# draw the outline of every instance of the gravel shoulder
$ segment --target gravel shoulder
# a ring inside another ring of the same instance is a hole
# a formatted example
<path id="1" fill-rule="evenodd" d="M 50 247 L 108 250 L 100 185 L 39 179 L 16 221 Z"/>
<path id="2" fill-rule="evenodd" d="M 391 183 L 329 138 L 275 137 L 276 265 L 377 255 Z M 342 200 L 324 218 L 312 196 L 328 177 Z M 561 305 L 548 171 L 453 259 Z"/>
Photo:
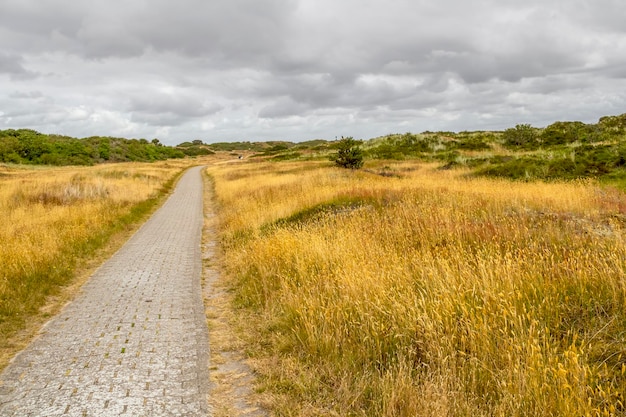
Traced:
<path id="1" fill-rule="evenodd" d="M 217 220 L 213 204 L 210 182 L 205 181 L 205 220 L 203 238 L 203 293 L 211 344 L 210 371 L 210 388 L 209 403 L 215 417 L 265 417 L 270 415 L 264 406 L 262 396 L 254 391 L 255 375 L 244 353 L 244 344 L 238 335 L 235 313 L 232 308 L 232 296 L 220 275 L 221 266 L 216 237 Z"/>

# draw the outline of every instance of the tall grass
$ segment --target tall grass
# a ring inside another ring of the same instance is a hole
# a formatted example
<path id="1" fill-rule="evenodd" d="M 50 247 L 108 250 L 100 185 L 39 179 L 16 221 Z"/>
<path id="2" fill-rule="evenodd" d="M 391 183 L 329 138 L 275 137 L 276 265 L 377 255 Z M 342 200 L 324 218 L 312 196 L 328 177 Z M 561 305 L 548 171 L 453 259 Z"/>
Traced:
<path id="1" fill-rule="evenodd" d="M 371 168 L 369 172 L 346 171 L 316 163 L 256 164 L 215 166 L 211 169 L 221 216 L 224 265 L 236 291 L 239 305 L 259 320 L 250 320 L 251 349 L 258 358 L 266 389 L 273 394 L 277 415 L 476 416 L 580 416 L 623 415 L 626 383 L 626 251 L 623 227 L 626 197 L 617 191 L 599 188 L 592 182 L 546 183 L 518 183 L 465 177 L 462 171 L 436 171 L 432 166 L 407 163 Z"/>
<path id="2" fill-rule="evenodd" d="M 0 175 L 0 311 L 0 349 L 11 349 L 11 339 L 46 302 L 47 297 L 57 293 L 60 287 L 71 282 L 77 261 L 91 255 L 98 248 L 103 245 L 112 233 L 122 230 L 145 215 L 156 203 L 159 197 L 170 188 L 176 176 L 189 163 L 184 161 L 147 164 L 120 164 L 83 168 L 24 168 L 3 166 Z"/>

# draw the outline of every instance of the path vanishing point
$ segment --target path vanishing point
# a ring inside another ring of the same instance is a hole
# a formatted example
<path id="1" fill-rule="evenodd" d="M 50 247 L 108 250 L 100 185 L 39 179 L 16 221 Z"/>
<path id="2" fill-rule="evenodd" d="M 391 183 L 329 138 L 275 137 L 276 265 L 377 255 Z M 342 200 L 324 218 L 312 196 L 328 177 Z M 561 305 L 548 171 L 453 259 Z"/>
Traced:
<path id="1" fill-rule="evenodd" d="M 207 416 L 210 412 L 207 399 L 209 384 L 208 362 L 209 358 L 208 331 L 205 319 L 201 287 L 201 239 L 203 216 L 201 166 L 187 171 L 168 200 L 112 258 L 102 265 L 83 287 L 76 299 L 42 329 L 39 336 L 0 374 L 0 416 L 98 416 Z"/>

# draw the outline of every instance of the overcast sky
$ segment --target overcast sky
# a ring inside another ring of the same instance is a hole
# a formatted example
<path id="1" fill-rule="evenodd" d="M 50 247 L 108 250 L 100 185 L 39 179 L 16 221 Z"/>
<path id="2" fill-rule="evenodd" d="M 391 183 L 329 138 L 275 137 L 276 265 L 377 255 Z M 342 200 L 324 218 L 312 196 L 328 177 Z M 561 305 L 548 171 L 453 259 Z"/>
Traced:
<path id="1" fill-rule="evenodd" d="M 23 128 L 78 137 L 97 135 L 153 139 L 169 144 L 196 139 L 205 141 L 333 139 L 340 135 L 366 139 L 386 134 L 435 130 L 501 130 L 524 122 L 540 128 L 557 120 L 577 120 L 594 124 L 600 116 L 626 113 L 626 5 L 621 0 L 93 0 L 0 0 L 0 129 Z"/>

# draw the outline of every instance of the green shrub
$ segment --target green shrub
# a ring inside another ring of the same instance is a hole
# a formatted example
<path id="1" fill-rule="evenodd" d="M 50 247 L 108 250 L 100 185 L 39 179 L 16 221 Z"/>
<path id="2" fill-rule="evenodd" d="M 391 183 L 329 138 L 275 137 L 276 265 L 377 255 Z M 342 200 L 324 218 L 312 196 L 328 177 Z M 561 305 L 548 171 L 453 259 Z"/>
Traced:
<path id="1" fill-rule="evenodd" d="M 538 147 L 539 143 L 537 139 L 537 132 L 530 124 L 519 124 L 514 128 L 506 129 L 503 135 L 504 145 L 510 147 L 520 147 L 526 149 L 533 149 Z"/>
<path id="2" fill-rule="evenodd" d="M 185 155 L 192 157 L 203 155 L 211 155 L 216 153 L 213 151 L 203 146 L 191 145 L 187 147 L 183 147 L 181 150 Z"/>
<path id="3" fill-rule="evenodd" d="M 281 161 L 294 160 L 298 159 L 303 155 L 299 152 L 286 152 L 288 153 L 283 153 L 276 155 L 271 158 L 272 161 Z"/>
<path id="4" fill-rule="evenodd" d="M 544 129 L 540 136 L 541 141 L 544 146 L 548 146 L 568 144 L 575 142 L 583 138 L 586 138 L 586 125 L 581 122 L 555 122 Z"/>
<path id="5" fill-rule="evenodd" d="M 363 159 L 363 152 L 360 145 L 363 142 L 355 140 L 351 137 L 348 137 L 341 140 L 337 145 L 337 153 L 332 157 L 337 166 L 352 169 L 358 169 L 362 167 L 364 162 Z"/>

